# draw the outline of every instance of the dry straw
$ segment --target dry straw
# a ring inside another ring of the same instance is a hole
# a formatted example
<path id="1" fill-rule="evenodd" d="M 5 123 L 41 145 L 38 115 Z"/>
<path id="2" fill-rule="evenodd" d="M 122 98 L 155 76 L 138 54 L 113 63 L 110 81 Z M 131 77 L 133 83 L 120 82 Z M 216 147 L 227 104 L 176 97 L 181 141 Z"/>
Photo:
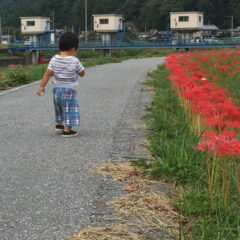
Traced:
<path id="1" fill-rule="evenodd" d="M 154 192 L 145 192 L 142 191 L 138 192 L 134 192 L 130 194 L 127 194 L 118 198 L 114 201 L 108 204 L 112 205 L 117 213 L 125 215 L 133 215 L 141 219 L 141 226 L 147 226 L 152 229 L 167 229 L 173 233 L 174 235 L 178 235 L 179 225 L 179 214 L 172 209 L 169 204 L 169 200 L 162 195 L 158 194 Z"/>
<path id="2" fill-rule="evenodd" d="M 96 227 L 90 227 L 86 228 L 79 233 L 68 239 L 71 240 L 143 240 L 139 234 L 131 232 L 128 230 L 130 226 L 130 225 L 126 223 L 120 224 L 115 224 L 110 226 Z"/>
<path id="3" fill-rule="evenodd" d="M 112 225 L 87 227 L 77 234 L 67 240 L 143 240 L 145 235 L 153 232 L 166 233 L 174 238 L 179 236 L 179 219 L 187 223 L 187 219 L 181 216 L 170 206 L 168 198 L 162 194 L 160 189 L 166 185 L 158 181 L 150 179 L 147 177 L 142 176 L 142 174 L 133 170 L 133 166 L 128 162 L 117 163 L 110 160 L 105 164 L 95 167 L 92 172 L 108 176 L 112 176 L 113 181 L 120 181 L 126 183 L 128 187 L 123 189 L 127 189 L 131 192 L 115 199 L 115 201 L 107 203 L 107 205 L 112 206 L 116 212 L 115 221 Z"/>
<path id="4" fill-rule="evenodd" d="M 164 184 L 159 181 L 151 179 L 147 176 L 143 176 L 140 171 L 134 171 L 134 169 L 131 163 L 127 162 L 118 163 L 111 160 L 104 164 L 100 166 L 93 168 L 92 172 L 106 176 L 110 176 L 113 178 L 113 182 L 114 182 L 118 181 L 123 182 L 132 187 L 143 190 L 148 189 L 149 189 L 150 184 L 152 187 L 153 185 L 160 186 L 164 186 L 167 184 Z"/>

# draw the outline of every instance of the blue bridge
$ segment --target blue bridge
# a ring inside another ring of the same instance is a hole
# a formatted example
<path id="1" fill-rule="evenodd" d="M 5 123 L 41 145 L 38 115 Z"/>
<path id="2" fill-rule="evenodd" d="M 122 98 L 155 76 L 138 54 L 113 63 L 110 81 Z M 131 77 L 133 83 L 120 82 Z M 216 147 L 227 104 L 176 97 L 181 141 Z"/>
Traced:
<path id="1" fill-rule="evenodd" d="M 199 39 L 195 40 L 191 39 L 167 39 L 145 40 L 126 40 L 120 41 L 122 40 L 102 41 L 80 41 L 79 49 L 104 50 L 125 49 L 140 49 L 157 48 L 161 49 L 168 48 L 175 48 L 173 49 L 182 48 L 188 49 L 195 48 L 206 48 L 231 47 L 235 47 L 240 46 L 240 36 L 235 38 L 207 39 Z M 8 48 L 11 50 L 25 51 L 30 50 L 28 51 L 41 50 L 58 50 L 58 43 L 52 44 L 48 42 L 42 42 L 15 43 L 9 44 Z"/>

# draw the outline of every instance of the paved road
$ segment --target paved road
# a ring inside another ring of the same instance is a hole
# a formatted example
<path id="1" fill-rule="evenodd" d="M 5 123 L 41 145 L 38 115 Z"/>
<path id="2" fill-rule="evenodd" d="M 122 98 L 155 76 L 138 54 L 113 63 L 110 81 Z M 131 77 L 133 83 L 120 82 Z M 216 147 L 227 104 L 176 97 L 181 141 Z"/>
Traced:
<path id="1" fill-rule="evenodd" d="M 65 139 L 54 133 L 54 118 L 51 91 L 52 85 L 48 85 L 46 93 L 40 99 L 35 93 L 39 85 L 33 84 L 6 94 L 0 93 L 0 206 L 0 240 L 48 240 L 61 239 L 75 230 L 71 226 L 88 223 L 91 215 L 95 213 L 98 200 L 108 200 L 121 190 L 111 187 L 103 178 L 90 173 L 90 169 L 95 165 L 102 163 L 109 158 L 131 153 L 133 137 L 129 135 L 125 124 L 127 119 L 136 117 L 140 106 L 143 100 L 143 94 L 139 83 L 146 79 L 146 72 L 164 61 L 162 58 L 153 58 L 149 59 L 130 60 L 117 64 L 109 64 L 86 69 L 86 77 L 82 79 L 79 85 L 79 93 L 81 120 L 81 125 L 78 138 Z"/>

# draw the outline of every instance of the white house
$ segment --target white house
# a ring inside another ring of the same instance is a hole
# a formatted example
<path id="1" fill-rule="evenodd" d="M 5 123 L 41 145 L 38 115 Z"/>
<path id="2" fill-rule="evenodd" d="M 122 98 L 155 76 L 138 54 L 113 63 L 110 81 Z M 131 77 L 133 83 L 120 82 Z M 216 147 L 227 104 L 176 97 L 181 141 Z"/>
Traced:
<path id="1" fill-rule="evenodd" d="M 202 33 L 202 37 L 205 38 L 214 38 L 219 36 L 219 28 L 217 26 L 213 25 L 204 25 L 203 28 Z"/>
<path id="2" fill-rule="evenodd" d="M 108 32 L 112 33 L 113 32 L 117 32 L 118 30 L 122 30 L 123 24 L 123 20 L 124 20 L 122 15 L 114 14 L 95 14 L 93 15 L 94 21 L 94 30 L 98 32 Z"/>
<path id="3" fill-rule="evenodd" d="M 46 32 L 50 32 L 50 24 L 51 22 L 50 17 L 43 17 L 38 16 L 34 17 L 20 17 L 21 21 L 21 30 L 22 34 L 27 35 L 29 35 L 29 40 L 32 42 L 36 42 L 40 41 L 41 36 Z"/>
<path id="4" fill-rule="evenodd" d="M 124 19 L 122 15 L 114 14 L 94 14 L 93 17 L 94 26 L 94 30 L 101 35 L 102 41 L 105 41 L 112 40 L 116 34 L 116 32 L 121 31 L 123 28 L 123 21 Z"/>
<path id="5" fill-rule="evenodd" d="M 170 24 L 171 30 L 175 32 L 179 36 L 186 39 L 199 38 L 201 38 L 201 31 L 203 30 L 204 22 L 204 16 L 203 12 L 191 11 L 193 12 L 170 12 Z"/>
<path id="6" fill-rule="evenodd" d="M 43 17 L 37 16 L 39 17 L 20 17 L 21 21 L 21 30 L 22 34 L 42 34 L 46 31 L 50 31 L 50 25 L 51 21 L 49 17 Z"/>
<path id="7" fill-rule="evenodd" d="M 1 35 L 0 43 L 1 43 L 6 45 L 10 43 L 11 37 L 10 35 Z"/>

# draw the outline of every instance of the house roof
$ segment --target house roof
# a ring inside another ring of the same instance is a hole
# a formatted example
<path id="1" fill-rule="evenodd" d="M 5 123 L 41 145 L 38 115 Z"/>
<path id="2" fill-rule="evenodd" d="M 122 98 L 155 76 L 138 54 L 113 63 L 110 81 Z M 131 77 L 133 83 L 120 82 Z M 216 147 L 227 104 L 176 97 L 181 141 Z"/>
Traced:
<path id="1" fill-rule="evenodd" d="M 146 32 L 139 32 L 138 35 L 148 35 L 150 33 Z"/>
<path id="2" fill-rule="evenodd" d="M 20 17 L 20 19 L 34 19 L 32 18 L 37 19 L 50 19 L 50 17 L 34 16 L 28 16 L 26 17 Z"/>
<path id="3" fill-rule="evenodd" d="M 214 25 L 204 25 L 203 28 L 203 30 L 219 30 L 219 28 Z"/>
<path id="4" fill-rule="evenodd" d="M 170 14 L 182 14 L 193 13 L 204 14 L 204 12 L 196 11 L 184 11 L 186 12 L 183 11 L 181 12 L 170 12 Z"/>
<path id="5" fill-rule="evenodd" d="M 117 14 L 94 14 L 91 16 L 99 16 L 97 17 L 106 16 L 115 16 L 123 18 L 123 15 Z"/>
<path id="6" fill-rule="evenodd" d="M 1 35 L 1 38 L 4 39 L 10 39 L 12 37 L 9 35 Z"/>

